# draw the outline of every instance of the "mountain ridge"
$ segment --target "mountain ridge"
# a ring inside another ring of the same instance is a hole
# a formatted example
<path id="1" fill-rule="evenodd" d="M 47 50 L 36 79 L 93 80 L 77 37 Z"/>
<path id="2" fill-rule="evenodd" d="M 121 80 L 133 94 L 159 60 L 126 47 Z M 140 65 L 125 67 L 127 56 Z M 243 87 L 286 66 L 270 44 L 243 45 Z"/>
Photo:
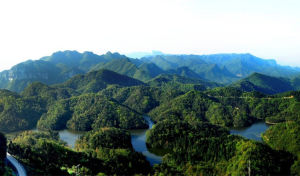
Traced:
<path id="1" fill-rule="evenodd" d="M 215 82 L 226 85 L 231 84 L 250 75 L 255 72 L 277 77 L 285 77 L 290 78 L 295 77 L 300 74 L 300 69 L 296 67 L 282 66 L 277 64 L 275 60 L 265 60 L 252 55 L 248 53 L 244 54 L 224 54 L 202 55 L 174 55 L 168 54 L 148 56 L 140 59 L 133 59 L 121 54 L 108 52 L 102 55 L 98 55 L 91 52 L 85 52 L 81 53 L 76 51 L 65 50 L 56 52 L 49 56 L 45 56 L 38 60 L 30 60 L 17 64 L 10 69 L 0 72 L 0 88 L 20 92 L 31 83 L 37 81 L 49 85 L 61 83 L 78 74 L 84 74 L 94 70 L 106 69 L 138 79 L 142 81 L 146 82 L 161 74 L 176 74 L 182 76 Z M 294 78 L 294 85 L 298 86 L 298 79 Z"/>
<path id="2" fill-rule="evenodd" d="M 267 94 L 275 94 L 289 91 L 296 90 L 296 89 L 292 84 L 291 80 L 286 78 L 278 77 L 274 77 L 254 72 L 256 73 L 253 73 L 249 76 L 243 79 L 238 81 L 235 83 L 230 85 L 230 86 L 239 88 L 240 89 L 247 92 L 252 91 L 256 91 Z"/>

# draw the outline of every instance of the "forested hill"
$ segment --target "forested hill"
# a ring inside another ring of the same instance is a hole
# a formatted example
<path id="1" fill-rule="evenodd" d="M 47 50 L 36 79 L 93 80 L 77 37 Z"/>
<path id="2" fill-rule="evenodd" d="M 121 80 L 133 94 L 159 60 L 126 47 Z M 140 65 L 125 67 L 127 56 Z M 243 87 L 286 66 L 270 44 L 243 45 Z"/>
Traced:
<path id="1" fill-rule="evenodd" d="M 127 57 L 116 53 L 111 53 L 109 52 L 103 55 L 98 55 L 88 52 L 80 53 L 76 51 L 65 51 L 53 53 L 51 56 L 44 57 L 39 60 L 34 61 L 30 60 L 21 63 L 14 66 L 9 70 L 2 71 L 0 74 L 0 88 L 8 89 L 14 91 L 21 92 L 25 87 L 31 83 L 36 81 L 44 83 L 49 85 L 52 84 L 61 83 L 78 74 L 83 74 L 87 72 L 95 65 L 100 63 L 104 63 L 112 60 Z"/>
<path id="2" fill-rule="evenodd" d="M 128 76 L 120 74 L 110 70 L 102 69 L 84 74 L 77 75 L 62 83 L 53 85 L 47 85 L 39 82 L 35 82 L 26 87 L 20 94 L 6 90 L 0 90 L 0 132 L 13 132 L 38 128 L 40 132 L 27 131 L 22 133 L 8 143 L 8 151 L 24 163 L 32 175 L 42 175 L 46 173 L 53 175 L 72 175 L 78 170 L 84 175 L 233 175 L 247 175 L 247 170 L 251 161 L 252 175 L 290 175 L 290 173 L 299 173 L 299 159 L 295 157 L 300 153 L 296 143 L 290 142 L 293 147 L 288 147 L 279 143 L 281 138 L 278 133 L 284 137 L 290 134 L 297 138 L 300 113 L 300 91 L 292 91 L 274 95 L 266 95 L 257 91 L 247 92 L 235 87 L 219 87 L 219 84 L 198 79 L 185 77 L 174 74 L 160 74 L 146 83 Z M 136 152 L 131 144 L 131 138 L 128 130 L 137 129 L 147 129 L 148 125 L 142 115 L 147 114 L 156 123 L 152 129 L 147 132 L 146 139 L 148 148 L 164 155 L 162 163 L 156 166 L 152 167 L 141 153 Z M 278 123 L 280 126 L 265 134 L 264 140 L 267 144 L 245 139 L 241 137 L 229 134 L 228 128 L 248 126 L 259 120 L 263 120 L 270 123 Z M 66 147 L 55 130 L 65 130 L 87 131 L 77 142 L 74 150 Z M 269 86 L 274 80 L 263 75 L 253 74 L 264 81 L 271 79 Z M 138 60 L 127 60 L 141 66 Z M 279 124 L 291 124 L 288 131 L 284 131 L 287 126 Z"/>
<path id="3" fill-rule="evenodd" d="M 108 70 L 103 69 L 96 71 L 92 71 L 84 75 L 78 75 L 61 84 L 54 86 L 57 87 L 66 88 L 70 88 L 79 92 L 85 92 L 83 93 L 92 92 L 98 92 L 103 89 L 104 89 L 109 85 L 116 85 L 124 87 L 129 86 L 134 86 L 141 85 L 145 84 L 143 82 L 127 76 L 126 75 L 122 75 L 115 72 Z"/>
<path id="4" fill-rule="evenodd" d="M 292 82 L 290 79 L 273 77 L 257 73 L 253 73 L 248 77 L 241 80 L 229 86 L 240 88 L 241 90 L 250 92 L 252 91 L 256 91 L 267 94 L 273 94 L 280 93 L 297 89 L 297 87 L 294 87 Z"/>
<path id="5" fill-rule="evenodd" d="M 277 77 L 279 76 L 284 77 L 293 78 L 293 85 L 299 88 L 299 82 L 296 76 L 300 74 L 300 69 L 279 65 L 273 60 L 265 60 L 249 54 L 225 54 L 203 55 L 165 55 L 163 54 L 150 56 L 139 59 L 129 58 L 122 54 L 108 52 L 102 55 L 98 55 L 91 52 L 86 52 L 80 53 L 76 51 L 61 51 L 53 53 L 51 56 L 42 57 L 41 59 L 33 61 L 31 60 L 17 64 L 9 70 L 0 72 L 0 88 L 7 89 L 18 92 L 20 92 L 29 84 L 36 81 L 49 85 L 61 83 L 78 74 L 84 74 L 91 71 L 95 71 L 101 69 L 107 69 L 146 82 L 161 74 L 173 74 L 189 78 L 198 79 L 225 84 L 230 84 L 241 79 L 246 77 L 255 72 Z"/>

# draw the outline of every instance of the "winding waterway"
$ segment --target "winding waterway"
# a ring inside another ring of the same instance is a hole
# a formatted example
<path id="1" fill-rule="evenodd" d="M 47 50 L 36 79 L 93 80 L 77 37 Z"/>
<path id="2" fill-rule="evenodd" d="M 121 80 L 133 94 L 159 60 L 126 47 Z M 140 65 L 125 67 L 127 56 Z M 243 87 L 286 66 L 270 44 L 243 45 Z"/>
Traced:
<path id="1" fill-rule="evenodd" d="M 152 165 L 161 163 L 162 159 L 162 157 L 154 154 L 149 151 L 146 145 L 146 132 L 153 127 L 154 123 L 152 122 L 148 116 L 144 116 L 145 119 L 149 126 L 149 128 L 147 129 L 135 130 L 131 130 L 131 142 L 133 147 L 135 151 L 140 152 L 143 154 L 150 163 Z M 78 138 L 82 135 L 84 134 L 84 132 L 80 132 L 69 130 L 60 130 L 59 133 L 60 139 L 66 142 L 68 146 L 69 146 L 73 148 L 75 147 L 75 143 Z"/>
<path id="2" fill-rule="evenodd" d="M 144 116 L 144 117 L 147 122 L 149 126 L 149 129 L 137 130 L 131 130 L 131 142 L 135 151 L 140 152 L 143 154 L 150 163 L 152 165 L 161 163 L 162 159 L 162 157 L 154 154 L 149 151 L 146 145 L 146 132 L 153 127 L 154 124 L 148 116 Z"/>
<path id="3" fill-rule="evenodd" d="M 158 164 L 162 162 L 162 157 L 152 153 L 149 151 L 146 145 L 146 132 L 153 127 L 154 124 L 148 116 L 144 116 L 144 117 L 147 122 L 149 126 L 149 128 L 148 129 L 136 130 L 131 130 L 131 142 L 133 147 L 135 151 L 140 152 L 144 155 L 151 165 Z M 261 134 L 267 130 L 269 126 L 264 122 L 257 122 L 248 127 L 243 128 L 233 129 L 230 130 L 230 134 L 240 135 L 246 138 L 258 141 L 262 141 L 261 136 Z M 59 131 L 59 133 L 60 139 L 66 142 L 68 146 L 74 148 L 76 140 L 82 135 L 84 134 L 84 132 L 80 132 L 68 130 L 61 130 L 63 131 Z"/>

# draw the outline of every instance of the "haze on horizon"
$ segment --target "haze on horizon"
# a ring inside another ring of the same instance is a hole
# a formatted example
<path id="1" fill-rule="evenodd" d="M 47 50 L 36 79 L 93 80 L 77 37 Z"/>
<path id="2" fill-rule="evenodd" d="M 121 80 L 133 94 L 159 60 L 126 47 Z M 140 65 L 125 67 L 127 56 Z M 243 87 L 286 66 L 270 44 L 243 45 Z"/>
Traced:
<path id="1" fill-rule="evenodd" d="M 47 0 L 43 1 L 37 0 L 0 1 L 0 20 L 1 24 L 0 33 L 0 71 L 6 69 L 20 62 L 30 59 L 37 59 L 52 54 L 53 52 L 65 50 L 90 51 L 100 54 L 108 51 L 117 52 L 122 54 L 134 52 L 149 52 L 156 50 L 172 54 L 204 54 L 227 53 L 249 53 L 265 59 L 275 59 L 278 63 L 283 65 L 300 66 L 300 0 L 225 0 L 212 0 L 208 1 L 200 0 L 112 0 L 108 1 L 102 0 L 88 0 L 84 1 L 76 0 Z"/>

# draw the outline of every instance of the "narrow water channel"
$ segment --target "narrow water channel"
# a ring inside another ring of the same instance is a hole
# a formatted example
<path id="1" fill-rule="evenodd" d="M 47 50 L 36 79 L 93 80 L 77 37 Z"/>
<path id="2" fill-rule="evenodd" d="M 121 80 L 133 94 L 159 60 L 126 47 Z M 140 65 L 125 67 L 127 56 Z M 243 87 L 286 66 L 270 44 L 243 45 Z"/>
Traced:
<path id="1" fill-rule="evenodd" d="M 162 157 L 154 154 L 149 151 L 146 145 L 146 132 L 153 127 L 154 124 L 148 116 L 144 116 L 144 117 L 147 122 L 149 126 L 149 129 L 137 130 L 131 130 L 131 142 L 135 151 L 140 152 L 143 154 L 150 163 L 151 165 L 158 164 L 162 162 Z"/>

